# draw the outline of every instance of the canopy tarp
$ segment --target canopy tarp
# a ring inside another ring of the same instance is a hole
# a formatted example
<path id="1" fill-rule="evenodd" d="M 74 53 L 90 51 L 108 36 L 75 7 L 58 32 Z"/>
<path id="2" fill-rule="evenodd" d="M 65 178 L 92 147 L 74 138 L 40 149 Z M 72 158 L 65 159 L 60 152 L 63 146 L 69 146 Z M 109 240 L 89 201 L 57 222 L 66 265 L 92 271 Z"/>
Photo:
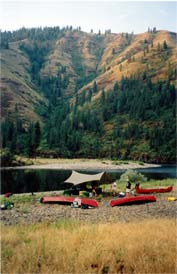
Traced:
<path id="1" fill-rule="evenodd" d="M 89 174 L 85 174 L 74 171 L 72 171 L 72 173 L 68 179 L 64 181 L 66 182 L 64 183 L 71 183 L 75 185 L 77 185 L 89 182 L 103 182 L 101 183 L 111 181 L 111 179 L 109 175 L 104 172 L 99 173 L 91 175 Z"/>

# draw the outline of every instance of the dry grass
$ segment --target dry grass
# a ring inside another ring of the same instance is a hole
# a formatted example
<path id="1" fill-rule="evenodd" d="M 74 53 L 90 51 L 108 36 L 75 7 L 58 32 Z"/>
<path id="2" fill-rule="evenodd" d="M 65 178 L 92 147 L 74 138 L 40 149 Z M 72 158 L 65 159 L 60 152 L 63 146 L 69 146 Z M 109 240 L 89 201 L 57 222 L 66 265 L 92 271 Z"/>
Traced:
<path id="1" fill-rule="evenodd" d="M 0 84 L 2 93 L 1 97 L 2 107 L 2 117 L 6 117 L 8 112 L 12 113 L 13 118 L 15 117 L 14 110 L 17 103 L 19 114 L 23 120 L 29 120 L 33 121 L 40 120 L 39 115 L 35 113 L 34 107 L 42 103 L 45 104 L 46 100 L 38 93 L 27 84 L 31 81 L 28 72 L 27 74 L 27 69 L 29 66 L 29 61 L 25 56 L 20 53 L 16 43 L 11 43 L 10 46 L 13 49 L 6 50 L 2 50 L 1 59 L 3 66 L 1 70 L 1 74 L 2 80 Z"/>
<path id="2" fill-rule="evenodd" d="M 147 32 L 135 35 L 130 45 L 126 46 L 124 44 L 126 39 L 119 34 L 112 36 L 110 41 L 105 38 L 105 48 L 99 67 L 103 71 L 109 67 L 110 69 L 105 71 L 96 78 L 97 85 L 99 90 L 109 91 L 113 86 L 115 82 L 120 80 L 123 76 L 128 78 L 132 75 L 139 75 L 142 71 L 146 70 L 148 65 L 153 72 L 154 69 L 154 74 L 151 78 L 153 82 L 157 82 L 159 80 L 163 80 L 167 79 L 169 68 L 169 61 L 170 63 L 171 69 L 175 69 L 176 65 L 176 52 L 174 34 L 172 37 L 168 31 L 159 31 L 154 35 L 153 42 L 153 48 L 151 48 L 151 44 L 149 42 L 149 51 L 144 58 L 144 46 L 143 42 L 145 39 L 149 41 L 152 39 L 151 34 Z M 159 43 L 162 47 L 165 39 L 169 47 L 171 47 L 171 52 L 166 61 L 162 59 L 163 53 L 158 53 L 157 48 Z M 135 61 L 128 62 L 128 58 L 126 57 L 130 52 Z M 89 83 L 88 85 L 84 86 L 82 90 L 86 90 L 91 87 L 94 83 Z M 111 51 L 114 47 L 118 53 L 113 56 Z M 97 93 L 95 96 L 95 99 L 101 95 Z M 120 72 L 120 63 L 122 65 L 122 69 Z M 145 59 L 143 64 L 142 59 Z M 176 85 L 175 80 L 174 83 Z"/>
<path id="3" fill-rule="evenodd" d="M 142 274 L 149 273 L 175 273 L 176 252 L 175 231 L 175 220 L 162 220 L 158 221 L 154 220 L 135 223 L 122 224 L 124 223 L 110 224 L 88 225 L 64 222 L 53 225 L 49 224 L 40 224 L 31 226 L 2 227 L 2 273 L 47 273 L 78 273 L 127 273 Z"/>

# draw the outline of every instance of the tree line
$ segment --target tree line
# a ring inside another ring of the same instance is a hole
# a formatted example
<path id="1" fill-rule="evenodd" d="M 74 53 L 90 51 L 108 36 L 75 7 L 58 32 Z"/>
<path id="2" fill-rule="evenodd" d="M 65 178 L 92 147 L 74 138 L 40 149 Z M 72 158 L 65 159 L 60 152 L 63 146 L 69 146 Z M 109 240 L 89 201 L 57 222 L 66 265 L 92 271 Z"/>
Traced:
<path id="1" fill-rule="evenodd" d="M 28 128 L 24 128 L 21 119 L 17 116 L 16 121 L 11 121 L 8 117 L 1 123 L 2 137 L 2 147 L 7 148 L 12 152 L 18 154 L 23 154 L 32 157 L 44 154 L 45 151 L 50 151 L 54 157 L 84 157 L 89 158 L 103 157 L 140 160 L 158 162 L 174 162 L 176 157 L 175 148 L 175 112 L 176 88 L 167 81 L 159 82 L 155 84 L 149 80 L 144 82 L 140 79 L 133 79 L 124 78 L 113 86 L 115 87 L 109 92 L 102 91 L 100 98 L 96 100 L 91 100 L 96 86 L 96 81 L 94 84 L 92 90 L 87 91 L 86 95 L 78 94 L 72 104 L 65 98 L 61 97 L 56 106 L 52 101 L 46 112 L 46 119 L 43 127 L 37 122 L 29 124 Z"/>

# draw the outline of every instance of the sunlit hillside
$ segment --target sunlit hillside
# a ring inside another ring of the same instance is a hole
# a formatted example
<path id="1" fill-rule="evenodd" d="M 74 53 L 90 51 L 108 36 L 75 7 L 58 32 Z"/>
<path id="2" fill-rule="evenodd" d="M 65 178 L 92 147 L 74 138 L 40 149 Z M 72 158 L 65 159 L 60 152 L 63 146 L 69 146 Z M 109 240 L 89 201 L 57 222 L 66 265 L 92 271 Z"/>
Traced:
<path id="1" fill-rule="evenodd" d="M 144 72 L 155 82 L 159 80 L 164 80 L 170 77 L 172 83 L 175 83 L 176 53 L 177 53 L 176 42 L 176 34 L 167 31 L 147 32 L 140 34 L 127 33 L 115 34 L 108 33 L 104 34 L 85 33 L 80 31 L 68 31 L 63 33 L 59 39 L 47 39 L 41 43 L 41 49 L 45 45 L 48 49 L 40 61 L 39 67 L 34 72 L 39 75 L 43 79 L 46 77 L 56 77 L 60 76 L 66 83 L 63 91 L 65 96 L 71 96 L 76 90 L 86 90 L 92 87 L 95 80 L 97 84 L 97 90 L 110 90 L 114 85 L 116 81 L 120 81 L 124 77 L 138 76 Z M 6 116 L 8 112 L 12 113 L 16 102 L 24 116 L 35 120 L 40 117 L 36 114 L 36 105 L 45 101 L 42 97 L 43 93 L 39 93 L 39 87 L 34 84 L 31 78 L 30 70 L 31 66 L 28 54 L 24 53 L 23 49 L 19 49 L 22 44 L 33 51 L 36 45 L 40 48 L 39 42 L 31 39 L 19 39 L 15 42 L 9 42 L 9 49 L 3 49 L 1 57 L 2 61 L 2 79 L 1 83 L 2 87 L 2 117 Z M 164 43 L 166 43 L 167 48 L 164 48 Z"/>
<path id="2" fill-rule="evenodd" d="M 29 123 L 29 121 L 37 120 L 41 120 L 40 116 L 36 110 L 39 105 L 46 105 L 46 99 L 41 95 L 39 93 L 37 89 L 31 82 L 31 78 L 29 72 L 30 63 L 27 57 L 19 49 L 19 43 L 12 43 L 9 50 L 5 50 L 7 49 L 2 49 L 1 56 L 1 79 L 0 83 L 1 87 L 1 108 L 2 106 L 1 113 L 2 117 L 6 117 L 9 116 L 15 119 L 16 115 L 16 111 L 18 111 L 19 116 L 25 123 Z"/>
<path id="3" fill-rule="evenodd" d="M 37 153 L 41 155 L 54 154 L 60 157 L 105 157 L 160 162 L 175 162 L 175 114 L 176 86 L 176 34 L 168 31 L 152 29 L 140 34 L 128 33 L 112 33 L 108 30 L 104 33 L 86 33 L 72 27 L 62 28 L 57 27 L 51 28 L 43 28 L 23 29 L 13 32 L 2 33 L 1 61 L 2 65 L 1 81 L 2 97 L 2 110 L 3 148 L 10 148 L 13 153 L 24 153 L 32 156 Z"/>

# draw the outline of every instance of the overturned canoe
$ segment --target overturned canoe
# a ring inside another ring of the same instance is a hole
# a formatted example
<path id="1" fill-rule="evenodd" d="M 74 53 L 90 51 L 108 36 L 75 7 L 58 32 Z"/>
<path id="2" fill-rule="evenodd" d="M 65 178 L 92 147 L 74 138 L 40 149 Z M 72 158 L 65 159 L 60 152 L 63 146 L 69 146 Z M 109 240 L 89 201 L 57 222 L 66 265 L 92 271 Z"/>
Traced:
<path id="1" fill-rule="evenodd" d="M 92 199 L 85 198 L 81 198 L 81 205 L 86 205 L 92 207 L 98 207 L 98 202 L 96 200 Z"/>
<path id="2" fill-rule="evenodd" d="M 172 186 L 165 187 L 155 188 L 144 189 L 139 187 L 139 185 L 136 185 L 135 188 L 137 193 L 142 194 L 158 193 L 160 193 L 171 192 L 173 188 Z"/>
<path id="3" fill-rule="evenodd" d="M 48 196 L 50 197 L 45 196 L 47 197 L 42 197 L 40 201 L 42 203 L 56 203 L 65 204 L 69 204 L 73 203 L 73 202 L 75 198 L 71 197 L 59 196 Z"/>
<path id="4" fill-rule="evenodd" d="M 139 196 L 132 196 L 128 197 L 120 198 L 113 200 L 112 199 L 109 203 L 111 207 L 117 206 L 128 205 L 135 204 L 139 204 L 151 202 L 155 202 L 156 201 L 156 197 L 152 195 L 141 195 Z"/>
<path id="5" fill-rule="evenodd" d="M 73 203 L 75 199 L 75 197 L 56 196 L 52 196 L 48 197 L 42 197 L 41 199 L 41 203 L 52 203 L 65 204 L 69 204 L 69 205 Z M 80 198 L 81 200 L 81 205 L 86 205 L 92 207 L 98 207 L 98 202 L 96 200 L 92 199 L 84 198 Z"/>

